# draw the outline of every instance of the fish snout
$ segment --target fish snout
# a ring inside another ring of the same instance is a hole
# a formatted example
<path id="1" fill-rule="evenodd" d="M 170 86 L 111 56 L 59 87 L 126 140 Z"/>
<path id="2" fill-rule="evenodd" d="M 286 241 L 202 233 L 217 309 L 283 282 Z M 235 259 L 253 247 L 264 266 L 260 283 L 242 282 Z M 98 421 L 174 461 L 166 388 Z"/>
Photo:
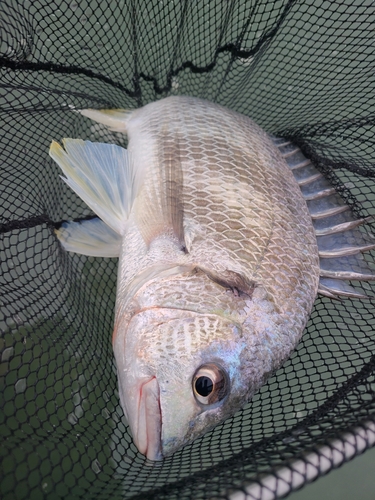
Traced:
<path id="1" fill-rule="evenodd" d="M 161 439 L 162 423 L 160 401 L 160 391 L 157 379 L 154 377 L 143 383 L 140 388 L 138 410 L 138 415 L 137 428 L 134 437 L 135 444 L 141 453 L 151 460 L 160 460 L 163 458 L 162 451 Z"/>

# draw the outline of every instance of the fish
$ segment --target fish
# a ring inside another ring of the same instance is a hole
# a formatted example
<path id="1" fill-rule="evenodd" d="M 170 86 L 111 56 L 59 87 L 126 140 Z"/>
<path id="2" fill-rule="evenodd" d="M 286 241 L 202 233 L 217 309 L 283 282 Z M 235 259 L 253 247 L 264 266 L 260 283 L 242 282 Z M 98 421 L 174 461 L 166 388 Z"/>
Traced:
<path id="1" fill-rule="evenodd" d="M 50 155 L 63 171 L 63 180 L 98 216 L 90 220 L 65 222 L 55 233 L 66 251 L 97 257 L 119 257 L 114 327 L 112 341 L 117 370 L 120 401 L 138 451 L 152 461 L 162 460 L 218 425 L 244 406 L 275 371 L 288 359 L 300 340 L 318 294 L 335 299 L 347 298 L 366 299 L 367 295 L 348 284 L 347 280 L 374 280 L 374 274 L 362 257 L 362 252 L 375 248 L 374 240 L 365 237 L 359 227 L 370 219 L 356 219 L 346 204 L 308 158 L 288 140 L 271 136 L 247 116 L 206 100 L 185 96 L 170 96 L 134 110 L 80 110 L 81 115 L 128 137 L 127 150 L 119 145 L 64 138 L 62 144 L 52 141 Z"/>

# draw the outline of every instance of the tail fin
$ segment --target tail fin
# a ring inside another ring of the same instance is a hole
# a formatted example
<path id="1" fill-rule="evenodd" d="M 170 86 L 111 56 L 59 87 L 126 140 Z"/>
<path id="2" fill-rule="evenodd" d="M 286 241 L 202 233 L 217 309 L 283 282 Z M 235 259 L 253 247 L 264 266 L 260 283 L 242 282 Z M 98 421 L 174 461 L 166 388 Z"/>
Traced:
<path id="1" fill-rule="evenodd" d="M 121 237 L 100 219 L 94 217 L 94 219 L 77 222 L 72 221 L 63 223 L 61 227 L 54 231 L 64 248 L 68 251 L 80 254 L 97 257 L 119 257 L 121 241 Z"/>
<path id="2" fill-rule="evenodd" d="M 94 143 L 77 139 L 63 139 L 64 150 L 58 143 L 53 141 L 50 148 L 50 155 L 58 164 L 66 176 L 62 178 L 100 218 L 118 234 L 123 234 L 136 196 L 140 187 L 141 173 L 135 170 L 129 161 L 127 150 L 117 145 L 100 143 Z"/>
<path id="3" fill-rule="evenodd" d="M 84 109 L 79 111 L 82 115 L 87 117 L 99 123 L 106 125 L 110 130 L 118 132 L 126 133 L 127 130 L 126 127 L 127 122 L 134 110 L 116 109 L 103 110 L 91 109 Z"/>

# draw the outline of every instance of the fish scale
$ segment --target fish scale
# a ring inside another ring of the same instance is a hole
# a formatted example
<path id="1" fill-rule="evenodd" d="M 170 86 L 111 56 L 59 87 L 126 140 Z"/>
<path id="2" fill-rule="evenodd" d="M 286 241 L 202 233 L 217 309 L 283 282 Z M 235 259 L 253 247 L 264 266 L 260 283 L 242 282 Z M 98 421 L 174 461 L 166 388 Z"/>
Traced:
<path id="1" fill-rule="evenodd" d="M 50 153 L 66 174 L 68 183 L 103 219 L 63 225 L 57 234 L 67 250 L 94 255 L 119 256 L 118 280 L 113 345 L 117 364 L 120 400 L 139 450 L 150 459 L 157 460 L 169 455 L 224 420 L 245 404 L 267 379 L 291 354 L 302 334 L 318 291 L 329 297 L 347 296 L 361 298 L 366 297 L 346 283 L 346 279 L 375 279 L 371 269 L 361 258 L 361 253 L 375 247 L 358 228 L 363 221 L 356 222 L 348 207 L 299 149 L 287 140 L 270 137 L 249 118 L 218 105 L 195 98 L 173 96 L 132 111 L 82 110 L 82 114 L 128 135 L 128 151 L 117 146 L 64 139 L 65 150 L 53 143 Z M 210 380 L 211 394 L 199 393 L 203 384 L 196 384 L 197 380 Z"/>

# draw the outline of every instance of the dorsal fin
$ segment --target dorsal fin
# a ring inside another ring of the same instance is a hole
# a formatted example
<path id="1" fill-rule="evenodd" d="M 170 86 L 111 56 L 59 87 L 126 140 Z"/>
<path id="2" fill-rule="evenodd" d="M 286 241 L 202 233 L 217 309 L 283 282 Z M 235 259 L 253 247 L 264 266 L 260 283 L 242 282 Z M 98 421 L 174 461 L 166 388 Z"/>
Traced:
<path id="1" fill-rule="evenodd" d="M 361 257 L 361 253 L 375 248 L 375 242 L 372 236 L 356 228 L 374 218 L 368 217 L 356 220 L 349 207 L 328 181 L 319 172 L 310 160 L 305 157 L 299 148 L 289 141 L 273 137 L 272 140 L 279 149 L 300 187 L 310 212 L 316 234 L 321 266 L 320 281 L 318 293 L 334 299 L 341 296 L 363 299 L 368 297 L 363 293 L 347 284 L 344 280 L 375 281 L 375 275 L 373 267 Z"/>

